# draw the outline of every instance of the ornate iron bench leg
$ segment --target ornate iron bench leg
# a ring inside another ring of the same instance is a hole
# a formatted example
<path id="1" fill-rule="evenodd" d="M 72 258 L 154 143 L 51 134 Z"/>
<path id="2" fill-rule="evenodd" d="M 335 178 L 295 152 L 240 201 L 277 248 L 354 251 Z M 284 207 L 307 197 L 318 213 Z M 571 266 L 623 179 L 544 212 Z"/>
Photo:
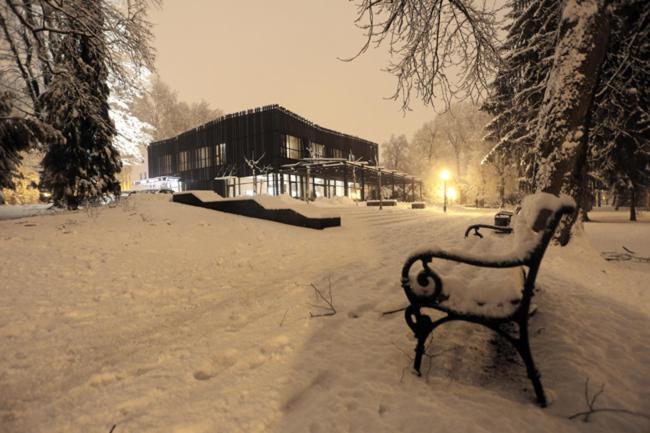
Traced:
<path id="1" fill-rule="evenodd" d="M 413 367 L 419 376 L 421 376 L 421 361 L 423 356 L 425 352 L 425 346 L 426 340 L 429 334 L 430 333 L 426 333 L 426 335 L 422 336 L 416 336 L 418 340 L 415 351 L 415 358 L 414 362 Z"/>
<path id="2" fill-rule="evenodd" d="M 409 327 L 410 327 L 418 341 L 415 350 L 415 358 L 413 366 L 417 373 L 421 376 L 421 363 L 422 357 L 425 351 L 425 344 L 428 337 L 433 328 L 431 319 L 426 315 L 421 314 L 419 308 L 409 304 L 405 311 L 405 319 Z"/>
<path id="3" fill-rule="evenodd" d="M 521 357 L 525 364 L 527 370 L 527 374 L 533 386 L 538 403 L 542 407 L 547 407 L 547 401 L 543 387 L 540 379 L 541 375 L 535 366 L 530 348 L 527 329 L 527 325 L 520 325 L 520 338 L 516 347 Z"/>
<path id="4" fill-rule="evenodd" d="M 415 350 L 415 358 L 413 366 L 418 375 L 421 376 L 421 364 L 422 358 L 425 352 L 425 347 L 426 341 L 431 332 L 440 325 L 452 319 L 448 316 L 442 318 L 434 322 L 432 322 L 429 316 L 421 314 L 418 307 L 411 305 L 405 310 L 405 318 L 408 325 L 413 331 L 418 341 Z"/>

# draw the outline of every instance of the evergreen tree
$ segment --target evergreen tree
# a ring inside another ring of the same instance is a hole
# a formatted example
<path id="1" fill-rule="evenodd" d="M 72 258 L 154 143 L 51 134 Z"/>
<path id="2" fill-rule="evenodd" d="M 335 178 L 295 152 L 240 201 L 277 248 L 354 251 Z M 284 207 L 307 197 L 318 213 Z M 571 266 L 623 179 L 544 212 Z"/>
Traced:
<path id="1" fill-rule="evenodd" d="M 522 186 L 528 192 L 534 189 L 533 181 L 536 169 L 536 156 L 535 135 L 537 119 L 544 95 L 546 83 L 551 68 L 561 9 L 560 0 L 535 0 L 528 2 L 517 0 L 511 4 L 512 11 L 509 16 L 513 23 L 508 26 L 508 35 L 503 47 L 503 60 L 491 89 L 491 95 L 483 106 L 484 110 L 494 116 L 487 128 L 488 132 L 486 139 L 497 143 L 487 157 L 488 161 L 496 164 L 501 173 L 506 166 L 515 171 L 516 177 L 527 180 Z"/>
<path id="2" fill-rule="evenodd" d="M 20 113 L 20 118 L 0 119 L 4 134 L 10 129 L 13 139 L 12 150 L 3 142 L 3 174 L 9 175 L 20 162 L 15 149 L 27 149 L 37 141 L 30 134 L 14 132 L 17 125 L 33 129 L 37 125 L 62 132 L 63 142 L 51 137 L 41 141 L 47 151 L 42 183 L 55 189 L 54 194 L 60 204 L 75 207 L 81 202 L 94 199 L 118 189 L 114 174 L 119 170 L 119 162 L 115 160 L 116 153 L 109 143 L 115 135 L 114 127 L 109 120 L 106 99 L 110 89 L 106 85 L 109 69 L 115 82 L 119 82 L 121 87 L 131 90 L 139 85 L 137 78 L 142 67 L 151 67 L 153 59 L 151 24 L 147 21 L 147 9 L 152 4 L 158 4 L 158 0 L 131 0 L 127 2 L 110 0 L 75 0 L 53 2 L 49 0 L 0 1 L 0 57 L 4 60 L 2 81 L 12 92 Z"/>
<path id="3" fill-rule="evenodd" d="M 51 144 L 43 160 L 42 183 L 51 190 L 55 203 L 74 209 L 80 205 L 100 198 L 109 194 L 119 195 L 120 189 L 116 175 L 122 167 L 119 154 L 112 144 L 115 128 L 109 116 L 107 49 L 103 27 L 103 10 L 95 0 L 80 0 L 89 15 L 80 18 L 88 32 L 64 35 L 55 58 L 58 70 L 43 97 L 47 110 L 47 121 L 58 129 L 65 138 L 65 142 Z"/>
<path id="4" fill-rule="evenodd" d="M 618 197 L 629 196 L 630 206 L 630 220 L 636 220 L 636 199 L 640 188 L 650 186 L 650 113 L 649 107 L 650 95 L 650 32 L 648 24 L 650 20 L 650 3 L 642 0 L 620 0 L 612 4 L 611 19 L 611 35 L 607 54 L 603 63 L 601 81 L 595 96 L 595 104 L 592 116 L 592 128 L 589 133 L 589 159 L 590 169 L 614 191 Z"/>
<path id="5" fill-rule="evenodd" d="M 37 121 L 13 116 L 13 97 L 9 92 L 5 92 L 0 95 L 0 195 L 3 188 L 11 189 L 15 189 L 15 179 L 19 177 L 19 173 L 18 168 L 22 160 L 21 152 L 25 151 L 34 146 L 46 137 L 51 130 Z"/>

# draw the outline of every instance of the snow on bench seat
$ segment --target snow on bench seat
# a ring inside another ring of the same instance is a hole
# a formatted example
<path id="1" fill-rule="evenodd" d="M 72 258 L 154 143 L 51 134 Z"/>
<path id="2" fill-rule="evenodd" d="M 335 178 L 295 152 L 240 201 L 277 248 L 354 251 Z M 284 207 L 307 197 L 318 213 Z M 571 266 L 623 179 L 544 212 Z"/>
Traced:
<path id="1" fill-rule="evenodd" d="M 436 260 L 431 264 L 442 279 L 442 299 L 439 305 L 461 313 L 478 315 L 488 317 L 504 317 L 514 313 L 522 297 L 522 290 L 524 282 L 524 267 L 505 268 L 505 269 L 479 267 L 451 261 Z M 513 237 L 496 235 L 482 239 L 474 237 L 463 240 L 458 249 L 463 251 L 463 255 L 469 255 L 477 257 L 484 257 L 496 250 L 511 248 Z M 431 283 L 423 288 L 413 278 L 411 282 L 414 292 L 420 295 L 431 295 L 434 287 Z"/>

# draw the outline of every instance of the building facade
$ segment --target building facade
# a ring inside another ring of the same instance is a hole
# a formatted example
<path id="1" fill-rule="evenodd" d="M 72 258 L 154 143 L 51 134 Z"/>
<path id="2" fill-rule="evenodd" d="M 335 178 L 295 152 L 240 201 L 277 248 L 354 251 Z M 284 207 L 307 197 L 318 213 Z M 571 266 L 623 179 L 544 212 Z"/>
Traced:
<path id="1" fill-rule="evenodd" d="M 238 113 L 226 115 L 172 138 L 152 143 L 148 148 L 148 169 L 150 177 L 169 176 L 180 177 L 184 189 L 209 189 L 226 196 L 266 193 L 274 195 L 288 193 L 294 197 L 333 196 L 345 195 L 360 199 L 377 195 L 380 170 L 377 166 L 378 156 L 378 144 L 369 141 L 322 127 L 278 105 L 271 105 Z M 398 189 L 407 184 L 413 189 L 415 178 L 401 179 L 397 173 Z"/>

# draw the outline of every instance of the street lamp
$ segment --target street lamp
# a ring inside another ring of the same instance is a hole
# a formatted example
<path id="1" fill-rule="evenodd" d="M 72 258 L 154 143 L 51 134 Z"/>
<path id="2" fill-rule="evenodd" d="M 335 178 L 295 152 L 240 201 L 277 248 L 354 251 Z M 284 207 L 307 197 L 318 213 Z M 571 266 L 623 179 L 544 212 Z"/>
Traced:
<path id="1" fill-rule="evenodd" d="M 442 177 L 443 183 L 443 191 L 444 197 L 443 210 L 446 214 L 447 208 L 447 181 L 448 181 L 450 177 L 450 173 L 448 170 L 444 169 L 440 174 L 441 179 Z"/>
<path id="2" fill-rule="evenodd" d="M 382 168 L 378 166 L 378 177 L 379 205 L 379 210 L 382 210 L 383 208 L 382 186 Z"/>

